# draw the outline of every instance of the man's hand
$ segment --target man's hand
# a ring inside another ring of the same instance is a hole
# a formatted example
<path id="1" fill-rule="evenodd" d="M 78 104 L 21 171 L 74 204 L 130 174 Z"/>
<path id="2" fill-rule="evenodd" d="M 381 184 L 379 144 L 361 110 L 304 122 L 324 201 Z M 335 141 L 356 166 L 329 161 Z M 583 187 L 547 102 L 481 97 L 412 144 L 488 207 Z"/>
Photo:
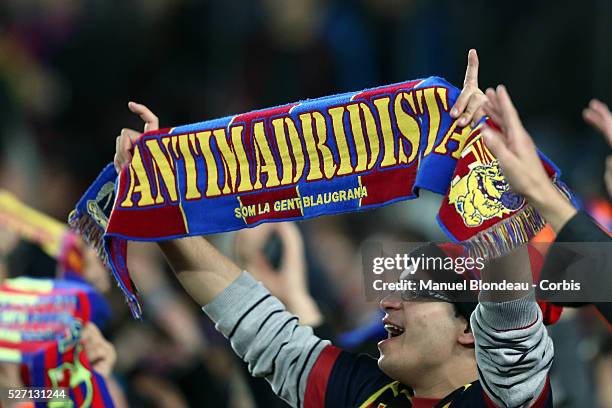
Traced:
<path id="1" fill-rule="evenodd" d="M 305 258 L 303 242 L 300 231 L 293 222 L 263 224 L 253 228 L 236 231 L 234 243 L 236 258 L 244 268 L 252 273 L 254 277 L 263 282 L 272 294 L 284 301 L 289 293 L 307 293 L 307 284 Z M 264 252 L 264 247 L 274 234 L 279 238 L 281 249 L 281 255 L 278 268 L 274 268 Z"/>
<path id="2" fill-rule="evenodd" d="M 490 127 L 486 126 L 482 133 L 485 143 L 499 162 L 504 176 L 514 191 L 524 196 L 544 217 L 557 233 L 569 218 L 575 214 L 576 210 L 554 186 L 548 176 L 541 162 L 533 140 L 525 129 L 504 85 L 499 85 L 496 90 L 490 88 L 486 90 L 487 100 L 484 105 L 485 112 L 501 129 L 501 133 Z"/>
<path id="3" fill-rule="evenodd" d="M 114 346 L 104 338 L 102 334 L 95 324 L 89 322 L 82 331 L 81 336 L 81 342 L 84 348 L 86 356 L 91 363 L 94 370 L 107 379 L 111 374 L 116 361 L 116 352 Z"/>
<path id="4" fill-rule="evenodd" d="M 138 140 L 142 133 L 128 128 L 123 128 L 120 134 L 116 139 L 116 152 L 114 158 L 114 166 L 118 173 L 128 164 L 131 162 L 133 145 Z M 159 121 L 156 115 L 155 115 L 144 105 L 133 102 L 129 102 L 128 107 L 132 112 L 140 116 L 140 117 L 144 122 L 144 132 L 155 130 L 159 129 Z"/>
<path id="5" fill-rule="evenodd" d="M 612 114 L 606 104 L 596 99 L 592 99 L 589 104 L 588 107 L 583 110 L 582 114 L 585 121 L 599 131 L 606 139 L 609 145 L 612 146 Z"/>
<path id="6" fill-rule="evenodd" d="M 19 363 L 0 362 L 0 387 L 5 388 L 16 388 L 23 387 L 24 385 L 21 379 Z"/>
<path id="7" fill-rule="evenodd" d="M 497 283 L 506 282 L 520 284 L 525 284 L 530 288 L 526 291 L 520 290 L 499 290 L 495 289 L 487 290 L 482 290 L 479 294 L 479 301 L 503 302 L 518 299 L 525 296 L 532 291 L 533 277 L 528 249 L 528 245 L 524 244 L 517 248 L 499 257 L 488 260 L 485 267 L 481 272 L 481 278 L 483 283 Z M 490 286 L 495 288 L 495 285 Z"/>
<path id="8" fill-rule="evenodd" d="M 606 104 L 596 99 L 592 99 L 590 102 L 588 107 L 583 110 L 582 114 L 585 121 L 600 132 L 602 133 L 611 148 L 612 146 L 612 114 Z M 604 175 L 604 180 L 609 197 L 612 197 L 612 155 L 608 155 L 606 162 L 606 167 Z"/>
<path id="9" fill-rule="evenodd" d="M 303 324 L 315 326 L 321 323 L 322 316 L 315 302 L 308 291 L 306 263 L 303 240 L 298 227 L 292 222 L 262 224 L 256 227 L 240 230 L 235 235 L 234 247 L 237 261 L 257 279 L 263 282 L 273 295 L 280 299 L 286 305 L 288 310 L 298 316 Z M 279 264 L 276 271 L 264 253 L 264 246 L 275 232 L 280 240 L 282 253 Z"/>
<path id="10" fill-rule="evenodd" d="M 483 131 L 483 137 L 487 146 L 498 160 L 503 171 L 504 176 L 515 192 L 521 194 L 531 200 L 542 188 L 551 183 L 540 160 L 533 140 L 525 129 L 504 85 L 499 85 L 496 90 L 489 88 L 486 92 L 488 99 L 484 106 L 486 113 L 496 125 L 501 127 L 501 133 L 488 126 Z"/>
<path id="11" fill-rule="evenodd" d="M 483 105 L 486 100 L 485 94 L 479 89 L 478 82 L 478 76 L 479 62 L 477 53 L 475 49 L 470 49 L 468 53 L 468 62 L 462 91 L 451 110 L 450 114 L 452 118 L 458 119 L 458 125 L 464 127 L 471 122 L 471 127 L 475 127 L 477 123 L 484 115 Z"/>

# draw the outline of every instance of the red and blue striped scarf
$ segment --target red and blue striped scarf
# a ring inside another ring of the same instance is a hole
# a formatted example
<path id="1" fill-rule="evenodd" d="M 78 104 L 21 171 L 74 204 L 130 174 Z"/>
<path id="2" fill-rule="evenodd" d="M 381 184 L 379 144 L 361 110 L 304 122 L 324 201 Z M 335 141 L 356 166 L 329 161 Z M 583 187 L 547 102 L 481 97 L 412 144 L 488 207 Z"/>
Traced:
<path id="1" fill-rule="evenodd" d="M 67 388 L 70 400 L 78 407 L 112 407 L 113 403 L 103 377 L 93 370 L 79 342 L 81 328 L 90 321 L 100 324 L 99 317 L 99 295 L 88 285 L 67 281 L 26 278 L 23 277 L 4 281 L 0 286 L 0 361 L 20 364 L 23 383 L 27 387 Z M 48 406 L 43 402 L 36 402 L 37 407 Z"/>
<path id="2" fill-rule="evenodd" d="M 451 239 L 465 244 L 469 251 L 493 256 L 528 241 L 545 223 L 522 197 L 512 192 L 503 178 L 497 162 L 479 138 L 482 122 L 475 128 L 458 126 L 448 113 L 461 92 L 438 76 L 388 86 L 305 101 L 194 124 L 145 133 L 135 145 L 132 162 L 117 176 L 111 164 L 106 168 L 78 203 L 68 222 L 97 247 L 123 290 L 134 315 L 138 317 L 141 313 L 138 297 L 126 266 L 127 240 L 155 241 L 236 230 L 272 221 L 302 220 L 319 216 L 372 209 L 398 201 L 416 198 L 421 188 L 446 196 L 437 219 Z M 555 181 L 560 172 L 542 155 L 546 170 Z"/>

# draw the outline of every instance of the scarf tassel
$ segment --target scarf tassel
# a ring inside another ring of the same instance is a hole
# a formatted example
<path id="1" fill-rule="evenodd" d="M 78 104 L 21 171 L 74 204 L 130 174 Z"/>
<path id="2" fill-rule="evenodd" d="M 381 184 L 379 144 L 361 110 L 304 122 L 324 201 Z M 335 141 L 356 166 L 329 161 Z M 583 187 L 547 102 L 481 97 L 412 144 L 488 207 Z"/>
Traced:
<path id="1" fill-rule="evenodd" d="M 76 210 L 73 210 L 70 214 L 68 220 L 68 225 L 80 235 L 81 235 L 85 242 L 91 246 L 96 252 L 98 256 L 106 267 L 111 271 L 111 268 L 107 254 L 104 248 L 103 239 L 105 231 L 87 214 L 83 214 Z"/>
<path id="2" fill-rule="evenodd" d="M 473 237 L 463 242 L 467 250 L 467 255 L 471 257 L 479 257 L 483 259 L 491 259 L 500 257 L 514 250 L 534 238 L 546 225 L 546 221 L 531 205 L 527 204 L 524 208 L 505 220 L 498 223 L 488 229 L 477 234 Z M 558 190 L 570 201 L 572 196 L 564 183 L 556 178 L 552 182 Z"/>

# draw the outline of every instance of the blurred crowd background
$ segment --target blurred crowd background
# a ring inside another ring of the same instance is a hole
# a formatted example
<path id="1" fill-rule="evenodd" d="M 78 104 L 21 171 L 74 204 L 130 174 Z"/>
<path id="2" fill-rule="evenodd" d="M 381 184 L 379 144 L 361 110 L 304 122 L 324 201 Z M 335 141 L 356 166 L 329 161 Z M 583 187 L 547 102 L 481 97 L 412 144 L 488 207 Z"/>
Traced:
<path id="1" fill-rule="evenodd" d="M 604 162 L 610 151 L 605 141 L 581 119 L 581 111 L 593 96 L 612 104 L 612 4 L 609 0 L 492 2 L 483 0 L 231 0 L 1 0 L 0 5 L 0 185 L 28 204 L 63 221 L 84 190 L 113 156 L 116 138 L 123 127 L 141 129 L 141 121 L 126 109 L 130 99 L 148 105 L 157 115 L 164 128 L 300 100 L 438 74 L 461 88 L 469 47 L 479 50 L 481 88 L 505 83 L 539 148 L 561 168 L 566 182 L 604 226 L 611 227 L 610 201 L 603 183 Z M 114 318 L 104 332 L 119 352 L 115 372 L 131 406 L 202 406 L 265 407 L 282 405 L 267 398 L 260 384 L 251 384 L 242 365 L 205 317 L 178 287 L 157 254 L 145 248 L 131 261 L 144 272 L 145 321 L 133 321 L 117 287 L 110 281 Z M 421 199 L 365 213 L 321 218 L 300 224 L 310 293 L 321 310 L 320 331 L 341 342 L 346 331 L 366 326 L 377 318 L 376 304 L 364 302 L 359 247 L 367 239 L 419 241 L 444 239 L 434 220 L 441 198 L 425 193 Z M 551 329 L 557 353 L 552 375 L 557 407 L 596 407 L 596 384 L 611 380 L 595 362 L 608 330 L 590 308 L 565 311 L 563 320 Z M 54 276 L 55 264 L 36 247 L 21 241 L 8 257 L 9 275 Z M 236 250 L 235 237 L 230 234 L 213 238 L 226 252 L 248 260 L 249 255 Z M 283 257 L 275 243 L 260 248 L 273 266 Z M 376 354 L 375 341 L 345 345 Z"/>

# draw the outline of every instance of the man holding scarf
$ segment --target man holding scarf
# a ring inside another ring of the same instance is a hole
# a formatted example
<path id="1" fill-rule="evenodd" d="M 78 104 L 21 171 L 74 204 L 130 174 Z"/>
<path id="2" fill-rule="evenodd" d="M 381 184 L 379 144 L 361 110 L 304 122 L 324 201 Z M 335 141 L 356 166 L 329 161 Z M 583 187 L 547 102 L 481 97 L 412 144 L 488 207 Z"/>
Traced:
<path id="1" fill-rule="evenodd" d="M 311 328 L 299 324 L 297 317 L 286 311 L 284 305 L 246 271 L 242 271 L 229 259 L 221 254 L 202 236 L 158 242 L 160 247 L 184 288 L 214 322 L 218 330 L 229 339 L 234 350 L 249 366 L 252 375 L 266 378 L 279 396 L 295 407 L 389 407 L 393 406 L 420 407 L 511 407 L 552 407 L 552 397 L 548 381 L 548 370 L 552 362 L 553 347 L 542 321 L 542 315 L 531 291 L 496 294 L 481 292 L 480 302 L 473 310 L 442 296 L 420 296 L 417 300 L 395 295 L 386 296 L 380 304 L 386 315 L 383 321 L 390 337 L 379 343 L 380 355 L 378 363 L 366 356 L 358 356 L 339 349 L 314 335 Z M 477 84 L 478 61 L 476 51 L 470 50 L 463 91 L 450 113 L 461 126 L 477 122 L 482 115 L 481 107 L 485 99 Z M 483 282 L 531 282 L 532 276 L 526 251 L 522 248 L 508 257 L 492 262 L 482 276 Z M 119 171 L 132 160 L 131 147 L 140 134 L 124 128 L 116 143 L 115 165 Z M 143 119 L 146 131 L 158 129 L 158 118 L 143 105 L 130 102 L 129 109 Z"/>

